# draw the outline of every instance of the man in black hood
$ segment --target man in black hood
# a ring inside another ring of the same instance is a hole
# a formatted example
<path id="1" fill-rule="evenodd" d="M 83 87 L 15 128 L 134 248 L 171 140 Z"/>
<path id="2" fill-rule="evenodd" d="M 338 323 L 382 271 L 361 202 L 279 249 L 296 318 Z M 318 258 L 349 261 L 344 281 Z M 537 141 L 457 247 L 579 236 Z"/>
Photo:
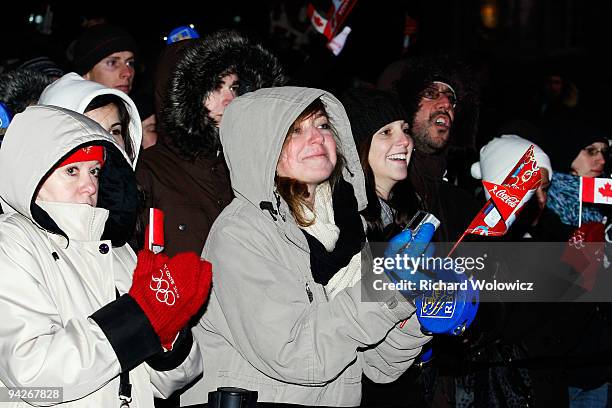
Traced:
<path id="1" fill-rule="evenodd" d="M 170 256 L 175 253 L 190 250 L 201 252 L 213 222 L 232 197 L 229 175 L 221 150 L 218 127 L 225 107 L 236 96 L 259 88 L 282 85 L 285 81 L 280 64 L 274 56 L 260 44 L 237 32 L 223 30 L 199 39 L 185 40 L 172 44 L 163 52 L 158 64 L 156 83 L 156 112 L 158 125 L 159 141 L 156 145 L 144 151 L 137 169 L 137 177 L 145 193 L 145 208 L 154 207 L 165 211 L 165 251 Z"/>

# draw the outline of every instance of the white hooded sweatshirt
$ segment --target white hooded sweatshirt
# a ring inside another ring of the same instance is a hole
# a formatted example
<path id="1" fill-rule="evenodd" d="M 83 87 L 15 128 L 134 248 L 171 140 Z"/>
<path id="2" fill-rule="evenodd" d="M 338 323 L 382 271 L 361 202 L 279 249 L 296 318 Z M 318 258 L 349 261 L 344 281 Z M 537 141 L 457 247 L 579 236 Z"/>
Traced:
<path id="1" fill-rule="evenodd" d="M 45 88 L 39 99 L 38 103 L 42 105 L 48 105 L 57 106 L 77 112 L 82 114 L 94 98 L 101 95 L 113 94 L 119 97 L 124 101 L 130 117 L 129 131 L 132 142 L 132 149 L 134 153 L 133 168 L 136 165 L 142 141 L 142 123 L 136 105 L 128 95 L 121 91 L 113 88 L 109 88 L 96 82 L 87 80 L 73 72 L 65 75 Z"/>

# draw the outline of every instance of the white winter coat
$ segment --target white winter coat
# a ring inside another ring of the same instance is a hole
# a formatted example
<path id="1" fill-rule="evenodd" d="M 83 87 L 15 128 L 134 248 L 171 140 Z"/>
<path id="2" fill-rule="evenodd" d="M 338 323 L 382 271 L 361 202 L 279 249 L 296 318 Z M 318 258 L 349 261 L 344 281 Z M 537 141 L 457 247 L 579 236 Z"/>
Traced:
<path id="1" fill-rule="evenodd" d="M 0 386 L 15 387 L 61 387 L 67 407 L 118 407 L 119 374 L 123 366 L 134 366 L 129 373 L 133 400 L 131 407 L 153 407 L 153 396 L 167 396 L 176 388 L 185 384 L 201 372 L 201 362 L 195 343 L 187 360 L 177 369 L 161 373 L 153 370 L 141 361 L 159 349 L 159 338 L 152 337 L 150 332 L 138 337 L 128 329 L 136 327 L 134 309 L 123 309 L 131 312 L 105 319 L 104 329 L 90 317 L 116 300 L 116 289 L 122 294 L 129 290 L 137 258 L 128 246 L 113 247 L 111 239 L 102 239 L 111 211 L 82 204 L 54 203 L 35 201 L 37 190 L 44 178 L 56 164 L 78 146 L 95 143 L 105 145 L 108 166 L 121 162 L 127 171 L 132 172 L 125 156 L 107 133 L 98 124 L 79 114 L 55 107 L 33 106 L 14 118 L 5 137 L 0 154 L 0 195 L 5 213 L 0 219 Z M 30 406 L 22 400 L 9 403 L 0 401 L 0 406 Z M 109 341 L 109 333 L 120 333 L 125 339 Z M 50 405 L 38 401 L 33 405 Z"/>

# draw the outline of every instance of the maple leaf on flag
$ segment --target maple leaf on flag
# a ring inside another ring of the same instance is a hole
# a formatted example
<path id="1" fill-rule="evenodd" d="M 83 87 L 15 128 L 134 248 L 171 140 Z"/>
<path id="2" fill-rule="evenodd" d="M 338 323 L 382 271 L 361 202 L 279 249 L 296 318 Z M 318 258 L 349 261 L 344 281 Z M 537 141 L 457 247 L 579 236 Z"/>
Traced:
<path id="1" fill-rule="evenodd" d="M 600 204 L 605 204 L 609 205 L 612 204 L 612 178 L 601 178 L 581 177 L 580 181 L 579 198 L 581 202 Z"/>
<path id="2" fill-rule="evenodd" d="M 604 197 L 612 197 L 612 185 L 609 183 L 607 183 L 603 186 L 605 187 L 600 187 L 598 190 L 600 194 Z"/>
<path id="3" fill-rule="evenodd" d="M 315 8 L 310 2 L 307 8 L 307 14 L 315 30 L 320 33 L 331 39 L 326 33 L 329 29 L 329 20 L 325 19 Z"/>

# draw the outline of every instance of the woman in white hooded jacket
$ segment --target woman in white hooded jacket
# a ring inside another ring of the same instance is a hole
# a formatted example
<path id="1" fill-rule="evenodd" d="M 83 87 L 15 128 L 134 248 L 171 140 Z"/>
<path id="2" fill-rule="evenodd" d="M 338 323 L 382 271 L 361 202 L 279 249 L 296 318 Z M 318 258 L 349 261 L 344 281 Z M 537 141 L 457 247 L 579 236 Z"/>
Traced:
<path id="1" fill-rule="evenodd" d="M 133 171 L 125 154 L 100 125 L 80 114 L 57 107 L 31 106 L 13 119 L 0 150 L 0 195 L 5 214 L 0 217 L 0 316 L 0 384 L 18 391 L 0 406 L 54 405 L 61 402 L 70 407 L 119 407 L 122 402 L 131 400 L 130 407 L 153 407 L 153 396 L 166 397 L 202 372 L 200 355 L 188 329 L 181 330 L 205 302 L 210 281 L 210 265 L 194 254 L 177 255 L 171 259 L 142 250 L 137 257 L 125 243 L 135 220 L 136 185 Z M 60 395 L 36 392 L 43 387 L 56 387 Z M 33 392 L 21 394 L 25 387 L 32 387 Z M 123 386 L 120 399 L 120 382 Z"/>

